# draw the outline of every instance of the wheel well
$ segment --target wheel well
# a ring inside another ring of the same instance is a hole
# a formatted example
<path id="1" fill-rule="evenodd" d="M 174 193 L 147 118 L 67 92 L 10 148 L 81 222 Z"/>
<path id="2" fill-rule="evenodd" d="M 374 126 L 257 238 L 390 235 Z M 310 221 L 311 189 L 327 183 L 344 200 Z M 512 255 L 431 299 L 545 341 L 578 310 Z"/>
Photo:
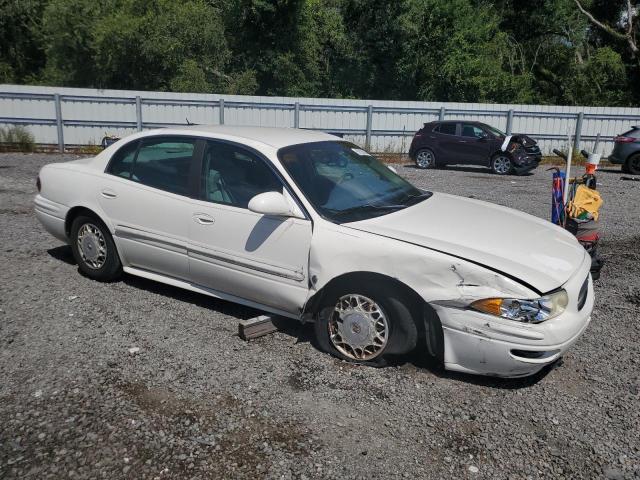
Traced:
<path id="1" fill-rule="evenodd" d="M 101 220 L 99 215 L 98 215 L 93 211 L 85 207 L 77 206 L 70 209 L 66 216 L 65 221 L 65 233 L 69 238 L 71 231 L 71 226 L 73 222 L 79 215 L 83 214 L 97 218 Z"/>
<path id="2" fill-rule="evenodd" d="M 444 359 L 444 343 L 442 325 L 436 311 L 413 289 L 397 279 L 378 273 L 362 271 L 346 273 L 335 278 L 330 281 L 310 298 L 305 305 L 303 315 L 308 318 L 317 314 L 322 306 L 327 295 L 340 291 L 348 286 L 374 282 L 380 282 L 400 292 L 407 302 L 420 336 L 419 345 L 426 347 L 427 351 L 441 363 Z M 426 337 L 427 330 L 431 330 L 430 340 Z"/>

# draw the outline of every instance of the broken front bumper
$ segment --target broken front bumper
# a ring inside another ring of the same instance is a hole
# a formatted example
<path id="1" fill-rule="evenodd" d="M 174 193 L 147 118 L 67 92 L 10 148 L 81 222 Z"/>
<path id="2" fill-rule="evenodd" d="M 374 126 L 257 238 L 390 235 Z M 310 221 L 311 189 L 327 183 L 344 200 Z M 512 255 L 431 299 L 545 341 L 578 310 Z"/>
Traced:
<path id="1" fill-rule="evenodd" d="M 563 286 L 569 297 L 569 304 L 564 312 L 557 317 L 539 324 L 527 324 L 500 318 L 471 310 L 434 305 L 443 327 L 444 339 L 444 363 L 446 369 L 476 374 L 505 377 L 518 377 L 531 375 L 557 360 L 574 344 L 590 323 L 594 300 L 593 285 L 589 272 L 590 263 L 587 255 L 585 261 L 577 273 Z M 580 309 L 580 291 L 586 281 L 588 286 L 587 294 Z"/>

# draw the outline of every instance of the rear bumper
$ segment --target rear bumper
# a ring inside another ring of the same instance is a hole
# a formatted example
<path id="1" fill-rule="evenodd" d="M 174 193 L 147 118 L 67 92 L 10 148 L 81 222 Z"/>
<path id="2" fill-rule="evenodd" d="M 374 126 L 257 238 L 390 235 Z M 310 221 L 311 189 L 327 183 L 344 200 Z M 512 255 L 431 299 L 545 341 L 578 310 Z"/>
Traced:
<path id="1" fill-rule="evenodd" d="M 640 152 L 640 146 L 637 141 L 632 143 L 616 143 L 612 152 L 607 159 L 610 163 L 617 164 L 625 164 L 626 160 L 632 155 Z"/>
<path id="2" fill-rule="evenodd" d="M 37 195 L 34 202 L 34 209 L 36 217 L 44 227 L 46 231 L 58 239 L 64 242 L 68 242 L 67 236 L 65 230 L 65 218 L 68 211 L 68 207 L 46 199 L 40 195 Z"/>

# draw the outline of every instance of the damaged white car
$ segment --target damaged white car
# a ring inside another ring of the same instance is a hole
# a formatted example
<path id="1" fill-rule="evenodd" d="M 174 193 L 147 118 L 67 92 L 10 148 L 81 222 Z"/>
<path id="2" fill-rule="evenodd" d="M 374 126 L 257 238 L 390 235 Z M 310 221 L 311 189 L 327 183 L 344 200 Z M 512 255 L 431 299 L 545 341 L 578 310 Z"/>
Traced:
<path id="1" fill-rule="evenodd" d="M 35 208 L 37 217 L 52 235 L 70 244 L 81 271 L 92 279 L 110 281 L 125 272 L 296 319 L 314 322 L 319 347 L 347 361 L 378 365 L 418 348 L 438 359 L 448 370 L 511 377 L 531 375 L 560 357 L 583 333 L 589 322 L 594 300 L 589 255 L 570 233 L 545 221 L 514 210 L 479 201 L 417 189 L 360 148 L 328 134 L 290 129 L 195 126 L 142 132 L 116 142 L 94 158 L 47 165 L 40 171 Z"/>

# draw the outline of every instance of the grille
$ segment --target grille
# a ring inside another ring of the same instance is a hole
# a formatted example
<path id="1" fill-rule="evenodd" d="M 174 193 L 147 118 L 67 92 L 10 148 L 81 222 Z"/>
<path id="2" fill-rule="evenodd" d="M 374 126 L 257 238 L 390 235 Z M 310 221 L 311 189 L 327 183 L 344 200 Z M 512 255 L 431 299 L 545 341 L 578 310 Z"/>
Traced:
<path id="1" fill-rule="evenodd" d="M 579 312 L 584 306 L 585 305 L 588 293 L 589 281 L 589 276 L 587 276 L 580 290 L 578 298 L 578 308 Z"/>

